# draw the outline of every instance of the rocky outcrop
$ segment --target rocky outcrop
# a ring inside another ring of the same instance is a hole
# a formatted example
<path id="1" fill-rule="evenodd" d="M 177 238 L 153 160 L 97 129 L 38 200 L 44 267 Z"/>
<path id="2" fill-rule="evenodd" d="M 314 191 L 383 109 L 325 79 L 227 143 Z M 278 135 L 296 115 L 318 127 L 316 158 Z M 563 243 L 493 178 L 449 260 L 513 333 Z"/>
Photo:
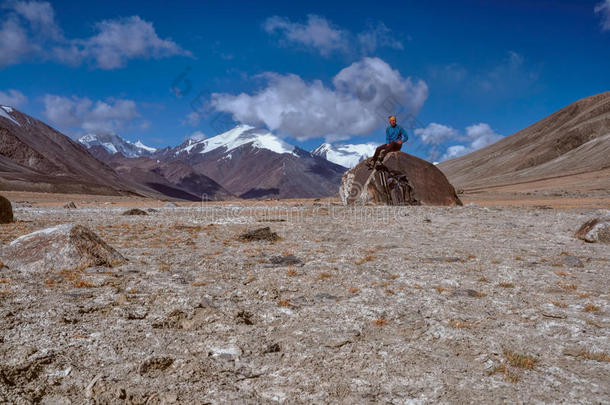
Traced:
<path id="1" fill-rule="evenodd" d="M 605 243 L 610 243 L 610 214 L 597 218 L 588 221 L 581 226 L 574 236 L 579 239 L 586 241 L 584 242 L 594 243 L 598 242 Z"/>
<path id="2" fill-rule="evenodd" d="M 75 270 L 93 266 L 103 266 L 110 267 L 125 262 L 125 258 L 117 251 L 106 243 L 96 234 L 87 228 L 80 225 L 70 224 L 63 224 L 58 226 L 37 231 L 14 240 L 1 250 L 1 260 L 11 268 L 30 273 L 44 273 L 54 270 Z"/>
<path id="3" fill-rule="evenodd" d="M 462 205 L 461 201 L 457 196 L 455 190 L 441 171 L 431 163 L 400 151 L 387 154 L 374 170 L 367 165 L 368 161 L 364 161 L 348 171 L 343 176 L 340 188 L 340 196 L 344 205 L 363 204 L 370 203 L 392 205 L 436 205 L 445 206 Z"/>
<path id="4" fill-rule="evenodd" d="M 13 215 L 12 206 L 9 200 L 2 196 L 0 196 L 0 224 L 9 223 L 14 221 Z"/>

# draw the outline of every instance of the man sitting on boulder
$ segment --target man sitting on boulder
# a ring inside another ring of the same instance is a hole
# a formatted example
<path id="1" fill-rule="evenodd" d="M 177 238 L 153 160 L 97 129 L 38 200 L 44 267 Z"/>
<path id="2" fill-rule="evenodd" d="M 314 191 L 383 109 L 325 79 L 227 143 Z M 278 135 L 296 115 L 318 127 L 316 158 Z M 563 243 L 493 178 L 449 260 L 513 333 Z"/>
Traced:
<path id="1" fill-rule="evenodd" d="M 386 143 L 377 148 L 371 160 L 367 164 L 371 169 L 374 168 L 377 161 L 382 151 L 385 151 L 386 154 L 390 152 L 399 151 L 401 148 L 403 143 L 409 139 L 406 131 L 404 128 L 397 124 L 395 116 L 392 115 L 388 117 L 390 125 L 386 129 Z"/>

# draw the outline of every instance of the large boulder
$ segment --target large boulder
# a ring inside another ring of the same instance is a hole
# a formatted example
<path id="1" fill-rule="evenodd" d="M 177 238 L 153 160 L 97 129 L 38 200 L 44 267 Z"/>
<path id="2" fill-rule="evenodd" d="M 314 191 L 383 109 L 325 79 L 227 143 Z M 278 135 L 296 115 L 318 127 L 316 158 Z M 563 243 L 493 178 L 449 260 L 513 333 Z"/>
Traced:
<path id="1" fill-rule="evenodd" d="M 37 231 L 17 238 L 2 249 L 0 256 L 1 260 L 8 266 L 17 270 L 32 273 L 43 273 L 53 270 L 75 270 L 93 266 L 103 266 L 110 267 L 125 262 L 125 258 L 117 251 L 106 243 L 96 234 L 84 226 L 72 224 L 63 224 L 58 226 Z"/>
<path id="2" fill-rule="evenodd" d="M 374 170 L 367 165 L 368 159 L 361 162 L 356 166 L 345 173 L 340 186 L 340 196 L 344 205 L 363 204 L 371 203 L 393 205 L 435 205 L 446 206 L 463 205 L 454 188 L 449 182 L 445 176 L 435 165 L 414 156 L 399 151 L 388 153 L 383 159 L 382 164 L 378 164 Z"/>
<path id="3" fill-rule="evenodd" d="M 590 243 L 594 243 L 598 242 L 605 243 L 610 243 L 610 213 L 609 213 L 601 217 L 590 220 L 584 223 L 575 234 L 575 237 Z"/>
<path id="4" fill-rule="evenodd" d="M 0 224 L 3 224 L 13 222 L 14 219 L 13 216 L 12 206 L 9 200 L 2 196 L 0 196 Z"/>

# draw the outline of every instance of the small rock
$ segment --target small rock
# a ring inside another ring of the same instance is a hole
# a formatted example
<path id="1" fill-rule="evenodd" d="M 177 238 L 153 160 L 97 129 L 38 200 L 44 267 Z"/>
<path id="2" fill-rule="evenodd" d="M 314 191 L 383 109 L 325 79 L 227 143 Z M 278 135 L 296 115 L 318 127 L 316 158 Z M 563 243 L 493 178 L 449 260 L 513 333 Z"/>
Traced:
<path id="1" fill-rule="evenodd" d="M 562 261 L 563 264 L 569 267 L 572 267 L 583 268 L 584 266 L 583 262 L 577 257 L 573 256 L 563 256 Z"/>
<path id="2" fill-rule="evenodd" d="M 12 206 L 9 200 L 2 196 L 0 196 L 0 224 L 4 224 L 13 222 L 14 220 Z"/>
<path id="3" fill-rule="evenodd" d="M 152 374 L 159 371 L 164 371 L 172 365 L 174 361 L 171 357 L 153 357 L 146 360 L 141 364 L 139 368 L 139 372 L 141 375 Z"/>
<path id="4" fill-rule="evenodd" d="M 165 207 L 169 208 L 176 207 L 177 207 L 177 203 L 176 205 L 175 203 L 170 201 L 171 202 L 166 202 L 164 206 Z"/>
<path id="5" fill-rule="evenodd" d="M 75 209 L 77 208 L 76 204 L 72 201 L 70 201 L 70 202 L 64 205 L 63 208 L 68 209 Z"/>
<path id="6" fill-rule="evenodd" d="M 455 296 L 471 297 L 475 298 L 480 297 L 480 293 L 475 290 L 471 289 L 458 289 L 454 291 L 453 291 L 452 295 Z"/>
<path id="7" fill-rule="evenodd" d="M 338 297 L 328 293 L 324 292 L 323 292 L 315 295 L 314 298 L 320 300 L 337 300 L 338 298 Z"/>
<path id="8" fill-rule="evenodd" d="M 280 239 L 277 233 L 271 231 L 269 227 L 265 227 L 263 228 L 259 228 L 254 230 L 248 231 L 239 236 L 239 240 L 244 242 L 257 241 L 269 241 L 274 242 Z"/>
<path id="9" fill-rule="evenodd" d="M 441 286 L 445 288 L 455 288 L 459 287 L 459 283 L 457 281 L 448 279 L 443 279 L 440 283 Z"/>
<path id="10" fill-rule="evenodd" d="M 272 256 L 269 260 L 270 263 L 278 266 L 301 265 L 303 264 L 302 260 L 292 254 L 288 254 L 290 255 L 280 256 Z"/>
<path id="11" fill-rule="evenodd" d="M 152 208 L 148 208 L 147 211 L 148 212 L 152 213 L 159 212 L 157 209 Z"/>
<path id="12" fill-rule="evenodd" d="M 269 345 L 263 350 L 263 354 L 274 353 L 280 352 L 281 350 L 281 348 L 279 344 L 277 343 L 273 343 Z"/>
<path id="13" fill-rule="evenodd" d="M 141 215 L 143 216 L 148 215 L 147 212 L 137 208 L 133 208 L 135 209 L 131 209 L 126 211 L 121 215 Z"/>
<path id="14" fill-rule="evenodd" d="M 584 241 L 591 243 L 601 242 L 602 243 L 610 243 L 610 213 L 602 217 L 590 220 L 583 224 L 573 236 Z"/>

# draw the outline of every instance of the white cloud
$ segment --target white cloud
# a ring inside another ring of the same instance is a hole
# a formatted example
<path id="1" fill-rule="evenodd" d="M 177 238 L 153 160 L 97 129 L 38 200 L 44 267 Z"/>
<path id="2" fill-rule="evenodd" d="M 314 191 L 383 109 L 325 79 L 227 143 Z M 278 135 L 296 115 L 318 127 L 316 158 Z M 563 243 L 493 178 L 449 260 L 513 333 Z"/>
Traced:
<path id="1" fill-rule="evenodd" d="M 596 5 L 593 12 L 601 14 L 602 18 L 601 23 L 602 31 L 606 31 L 610 30 L 610 0 L 604 0 Z"/>
<path id="2" fill-rule="evenodd" d="M 57 39 L 62 38 L 61 30 L 55 21 L 54 11 L 51 4 L 47 2 L 25 1 L 19 1 L 14 3 L 13 8 L 16 13 L 26 19 L 31 24 L 33 31 Z"/>
<path id="3" fill-rule="evenodd" d="M 11 89 L 4 91 L 0 91 L 0 104 L 10 106 L 16 108 L 23 106 L 27 101 L 27 97 L 17 90 Z"/>
<path id="4" fill-rule="evenodd" d="M 20 26 L 17 22 L 11 19 L 6 19 L 0 27 L 0 68 L 10 65 L 18 63 L 28 55 L 34 49 L 28 40 L 27 34 L 24 28 Z"/>
<path id="5" fill-rule="evenodd" d="M 27 59 L 53 60 L 60 63 L 77 66 L 85 62 L 102 69 L 115 69 L 125 66 L 130 59 L 158 59 L 177 55 L 192 56 L 190 52 L 183 49 L 170 39 L 163 39 L 158 36 L 152 23 L 135 16 L 101 21 L 94 25 L 96 33 L 92 37 L 81 39 L 65 37 L 56 22 L 53 7 L 49 2 L 24 1 L 8 2 L 4 7 L 7 11 L 6 16 L 0 28 L 0 67 L 16 64 Z"/>
<path id="6" fill-rule="evenodd" d="M 490 145 L 498 141 L 504 137 L 496 133 L 487 123 L 480 123 L 473 125 L 467 127 L 465 140 L 469 141 L 467 145 L 455 145 L 448 147 L 446 153 L 442 156 L 441 161 L 450 159 L 461 156 Z"/>
<path id="7" fill-rule="evenodd" d="M 348 33 L 344 30 L 333 27 L 330 22 L 323 17 L 311 14 L 307 18 L 307 23 L 304 24 L 292 22 L 286 17 L 274 16 L 269 18 L 264 22 L 263 27 L 266 32 L 271 34 L 278 33 L 288 42 L 297 43 L 317 49 L 321 54 L 325 56 L 335 51 L 347 51 L 349 48 Z"/>
<path id="8" fill-rule="evenodd" d="M 175 55 L 191 55 L 190 52 L 184 50 L 173 41 L 159 38 L 152 23 L 143 20 L 138 16 L 114 20 L 106 20 L 96 24 L 97 35 L 86 40 L 76 42 L 76 53 L 84 59 L 92 59 L 101 69 L 113 69 L 125 66 L 128 60 L 138 58 L 146 59 L 151 58 L 158 59 Z"/>
<path id="9" fill-rule="evenodd" d="M 309 14 L 306 23 L 294 22 L 285 17 L 275 16 L 267 18 L 263 24 L 263 29 L 270 34 L 277 34 L 280 38 L 280 45 L 300 45 L 317 51 L 323 56 L 329 56 L 334 53 L 356 53 L 367 55 L 374 53 L 379 47 L 387 47 L 400 50 L 404 49 L 402 43 L 393 36 L 391 31 L 383 22 L 379 22 L 375 25 L 370 25 L 368 29 L 355 35 L 345 29 L 338 27 L 322 16 Z"/>
<path id="10" fill-rule="evenodd" d="M 102 101 L 93 101 L 88 98 L 83 98 L 75 97 L 69 98 L 56 95 L 46 94 L 43 100 L 45 107 L 43 113 L 46 118 L 53 124 L 62 129 L 75 129 L 79 131 L 98 133 L 115 133 L 140 116 L 135 101 L 121 99 Z"/>
<path id="11" fill-rule="evenodd" d="M 195 127 L 199 126 L 202 117 L 200 116 L 202 115 L 197 112 L 192 112 L 188 114 L 184 120 L 181 121 L 182 125 L 189 125 Z"/>
<path id="12" fill-rule="evenodd" d="M 387 47 L 398 50 L 403 50 L 404 48 L 402 43 L 392 36 L 391 30 L 382 22 L 378 22 L 376 26 L 371 26 L 369 29 L 358 34 L 358 40 L 362 48 L 363 53 L 368 54 L 375 52 L 378 47 Z"/>
<path id="13" fill-rule="evenodd" d="M 414 130 L 415 135 L 420 136 L 423 143 L 426 144 L 439 145 L 449 140 L 459 138 L 460 134 L 456 129 L 440 124 L 435 123 L 431 123 L 425 128 L 419 128 Z"/>
<path id="14" fill-rule="evenodd" d="M 367 135 L 386 122 L 387 115 L 396 113 L 398 109 L 416 115 L 428 97 L 428 87 L 422 80 L 414 81 L 409 78 L 403 78 L 400 73 L 378 58 L 364 58 L 340 71 L 332 80 L 333 87 L 327 87 L 319 80 L 307 82 L 297 75 L 270 73 L 264 75 L 267 81 L 266 87 L 254 94 L 243 93 L 236 95 L 221 93 L 212 94 L 211 105 L 219 111 L 231 113 L 235 121 L 258 126 L 265 126 L 270 130 L 302 140 L 323 137 L 330 142 L 346 139 L 353 135 Z"/>

